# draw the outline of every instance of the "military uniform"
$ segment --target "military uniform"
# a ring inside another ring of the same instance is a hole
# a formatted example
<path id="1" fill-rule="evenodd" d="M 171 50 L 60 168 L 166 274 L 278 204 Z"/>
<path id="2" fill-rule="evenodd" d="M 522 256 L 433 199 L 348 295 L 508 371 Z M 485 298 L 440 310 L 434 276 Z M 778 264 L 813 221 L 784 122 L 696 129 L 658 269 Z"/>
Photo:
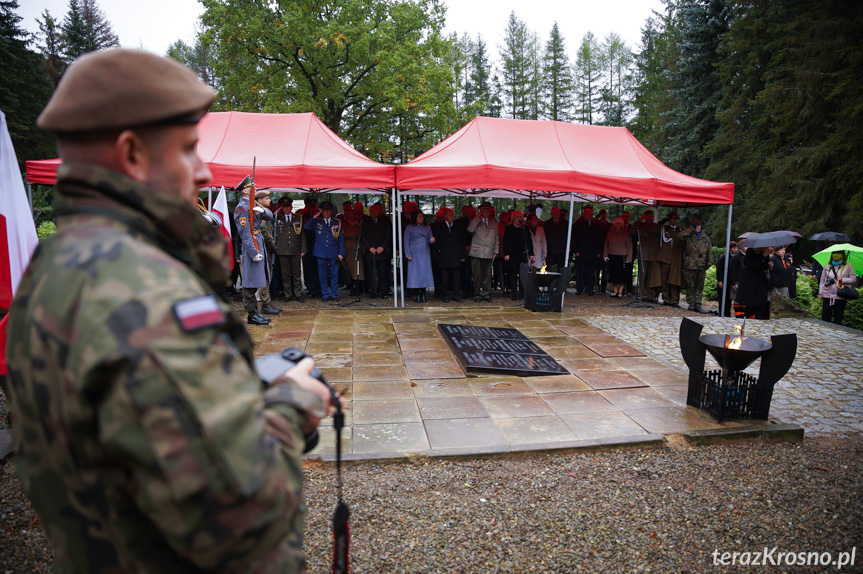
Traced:
<path id="1" fill-rule="evenodd" d="M 7 348 L 11 409 L 14 414 L 16 462 L 20 483 L 38 513 L 53 550 L 54 571 L 80 573 L 303 572 L 302 434 L 323 414 L 324 392 L 298 370 L 295 383 L 276 384 L 265 390 L 253 366 L 253 342 L 228 303 L 217 296 L 226 284 L 231 267 L 223 234 L 200 215 L 189 199 L 210 171 L 197 159 L 181 169 L 177 160 L 198 133 L 191 128 L 206 113 L 216 94 L 177 62 L 138 50 L 113 49 L 85 55 L 70 66 L 37 123 L 41 129 L 73 136 L 63 142 L 64 161 L 58 170 L 54 209 L 58 233 L 39 245 L 22 279 L 9 314 Z M 144 159 L 153 158 L 159 174 L 130 179 L 130 158 L 116 159 L 109 168 L 73 160 L 77 153 L 95 162 L 141 135 L 135 125 L 159 131 L 167 145 L 160 151 L 141 148 Z M 171 189 L 154 188 L 165 179 L 177 185 Z M 73 137 L 96 134 L 90 142 Z"/>
<path id="2" fill-rule="evenodd" d="M 331 216 L 328 221 L 323 216 L 308 220 L 304 225 L 305 230 L 315 233 L 315 243 L 312 255 L 317 259 L 319 281 L 322 292 L 322 299 L 336 301 L 338 294 L 338 272 L 339 256 L 344 257 L 346 253 L 344 236 L 341 221 Z"/>
<path id="3" fill-rule="evenodd" d="M 250 198 L 241 198 L 236 207 L 234 213 L 235 224 L 240 235 L 242 247 L 241 262 L 241 275 L 244 310 L 251 315 L 257 314 L 258 310 L 255 296 L 259 289 L 266 289 L 262 294 L 262 306 L 269 305 L 269 280 L 270 276 L 269 263 L 266 242 L 262 232 L 264 220 L 272 220 L 274 215 L 268 210 L 264 209 L 262 213 L 257 213 L 250 205 Z M 256 261 L 258 254 L 260 259 Z"/>
<path id="4" fill-rule="evenodd" d="M 680 298 L 680 287 L 682 283 L 681 269 L 682 253 L 682 243 L 676 240 L 682 229 L 678 226 L 661 225 L 659 231 L 659 249 L 656 255 L 656 261 L 658 265 L 658 273 L 651 276 L 655 279 L 649 283 L 651 287 L 660 286 L 662 290 L 663 304 L 677 306 Z"/>
<path id="5" fill-rule="evenodd" d="M 41 243 L 22 281 L 11 310 L 8 331 L 8 351 L 18 471 L 22 485 L 39 514 L 54 551 L 55 571 L 183 573 L 211 568 L 223 572 L 300 571 L 303 517 L 301 460 L 303 412 L 277 396 L 277 386 L 264 394 L 252 365 L 253 345 L 241 322 L 215 291 L 229 277 L 223 236 L 204 221 L 193 207 L 102 168 L 65 163 L 59 169 L 56 196 L 58 235 Z"/>
<path id="6" fill-rule="evenodd" d="M 276 246 L 275 251 L 279 258 L 285 299 L 289 300 L 294 298 L 302 301 L 301 255 L 306 253 L 307 245 L 306 236 L 303 230 L 301 215 L 279 213 L 276 218 L 275 231 L 275 238 Z"/>
<path id="7" fill-rule="evenodd" d="M 702 296 L 707 269 L 713 265 L 712 245 L 708 236 L 704 232 L 696 233 L 691 227 L 679 233 L 678 238 L 683 244 L 683 258 L 682 273 L 687 302 L 689 310 L 703 312 L 702 301 Z"/>

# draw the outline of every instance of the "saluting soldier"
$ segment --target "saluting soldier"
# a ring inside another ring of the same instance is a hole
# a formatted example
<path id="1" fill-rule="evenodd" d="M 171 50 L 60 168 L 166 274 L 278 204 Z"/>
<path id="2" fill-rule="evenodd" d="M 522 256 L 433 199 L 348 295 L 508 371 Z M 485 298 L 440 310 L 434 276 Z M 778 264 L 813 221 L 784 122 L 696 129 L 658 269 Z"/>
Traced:
<path id="1" fill-rule="evenodd" d="M 688 306 L 688 310 L 702 313 L 706 312 L 702 306 L 702 297 L 706 274 L 706 270 L 713 265 L 712 244 L 707 234 L 702 232 L 701 221 L 696 218 L 691 218 L 689 228 L 680 232 L 678 238 L 683 244 L 683 266 L 682 273 Z"/>
<path id="2" fill-rule="evenodd" d="M 333 204 L 328 201 L 320 203 L 320 211 L 311 219 L 304 224 L 305 229 L 314 233 L 315 237 L 315 245 L 312 255 L 317 258 L 319 280 L 321 287 L 323 301 L 337 301 L 338 293 L 338 263 L 344 259 L 346 253 L 341 221 L 333 217 Z"/>
<path id="3" fill-rule="evenodd" d="M 199 189 L 211 181 L 210 170 L 197 154 L 198 125 L 216 94 L 177 62 L 140 50 L 115 49 L 85 54 L 68 68 L 38 121 L 39 128 L 55 133 L 62 162 L 58 170 L 54 204 L 58 234 L 39 243 L 10 310 L 7 335 L 11 409 L 15 416 L 15 461 L 20 482 L 38 514 L 52 547 L 55 573 L 304 572 L 302 549 L 304 515 L 302 463 L 303 436 L 315 428 L 330 398 L 329 390 L 309 374 L 315 363 L 307 358 L 265 389 L 255 371 L 253 343 L 238 316 L 220 295 L 231 271 L 226 241 L 195 208 Z"/>
<path id="4" fill-rule="evenodd" d="M 305 302 L 302 293 L 301 260 L 307 249 L 307 242 L 303 227 L 302 219 L 300 215 L 292 213 L 292 200 L 285 195 L 278 200 L 278 206 L 275 213 L 276 221 L 276 251 L 280 263 L 284 293 L 284 301 L 295 299 L 301 303 Z"/>
<path id="5" fill-rule="evenodd" d="M 234 210 L 234 218 L 241 240 L 242 251 L 241 258 L 241 277 L 243 302 L 248 324 L 257 325 L 266 325 L 271 322 L 258 311 L 256 295 L 259 289 L 267 288 L 263 294 L 268 300 L 268 291 L 270 273 L 265 240 L 261 230 L 264 220 L 272 221 L 273 213 L 256 203 L 250 207 L 250 197 L 254 194 L 255 198 L 268 197 L 269 191 L 256 191 L 254 182 L 248 174 L 238 185 L 236 189 L 241 192 L 241 199 Z M 262 301 L 261 312 L 276 315 L 282 310 Z"/>

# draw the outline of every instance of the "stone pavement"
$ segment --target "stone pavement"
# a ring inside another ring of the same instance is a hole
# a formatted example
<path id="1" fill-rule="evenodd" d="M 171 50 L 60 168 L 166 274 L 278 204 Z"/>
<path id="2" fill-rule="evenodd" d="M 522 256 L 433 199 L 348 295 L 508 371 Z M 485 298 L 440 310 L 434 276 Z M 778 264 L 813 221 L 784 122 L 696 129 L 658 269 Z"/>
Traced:
<path id="1" fill-rule="evenodd" d="M 686 406 L 687 375 L 677 365 L 683 361 L 670 350 L 676 348 L 678 319 L 650 319 L 640 324 L 629 317 L 582 319 L 571 308 L 562 313 L 532 313 L 521 308 L 429 308 L 421 309 L 367 309 L 301 310 L 275 318 L 270 326 L 249 328 L 259 354 L 277 352 L 287 346 L 298 346 L 314 357 L 327 378 L 346 398 L 346 425 L 342 439 L 342 452 L 348 460 L 416 455 L 467 455 L 661 441 L 664 434 L 674 433 L 749 430 L 770 424 L 758 421 L 728 421 L 720 424 L 701 411 Z M 540 346 L 569 371 L 568 375 L 523 377 L 465 374 L 437 330 L 437 323 L 516 328 Z M 331 419 L 324 420 L 320 443 L 314 454 L 330 459 L 335 450 Z M 670 343 L 658 342 L 660 332 Z"/>
<path id="2" fill-rule="evenodd" d="M 746 321 L 746 335 L 767 338 L 775 334 L 796 333 L 798 338 L 797 356 L 790 370 L 776 385 L 772 399 L 770 415 L 785 422 L 801 425 L 809 434 L 830 433 L 858 433 L 863 431 L 863 332 L 839 328 L 823 321 L 787 318 L 764 321 Z M 586 321 L 641 349 L 649 354 L 686 372 L 686 368 L 677 343 L 680 318 L 610 317 L 589 317 Z M 693 316 L 692 319 L 704 326 L 703 334 L 734 334 L 734 325 L 742 324 L 739 320 L 707 316 Z M 757 375 L 760 360 L 745 371 Z M 708 353 L 708 364 L 717 364 Z"/>

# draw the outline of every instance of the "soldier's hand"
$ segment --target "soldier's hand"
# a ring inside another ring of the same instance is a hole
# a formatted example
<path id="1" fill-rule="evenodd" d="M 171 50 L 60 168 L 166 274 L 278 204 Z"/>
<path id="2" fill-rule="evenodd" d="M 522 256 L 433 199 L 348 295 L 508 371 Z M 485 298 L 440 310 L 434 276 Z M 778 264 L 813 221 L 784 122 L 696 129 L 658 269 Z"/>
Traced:
<path id="1" fill-rule="evenodd" d="M 328 387 L 315 378 L 310 375 L 315 366 L 314 360 L 310 357 L 306 357 L 286 372 L 283 376 L 276 379 L 270 384 L 284 384 L 292 381 L 300 387 L 316 394 L 322 399 L 325 412 L 329 414 L 334 407 L 332 403 L 332 396 Z M 319 418 L 309 415 L 306 426 L 303 430 L 303 434 L 307 434 L 317 427 L 320 422 Z M 341 405 L 341 398 L 338 399 Z"/>
<path id="2" fill-rule="evenodd" d="M 259 253 L 252 257 L 252 261 L 259 262 L 263 260 L 263 255 Z"/>
<path id="3" fill-rule="evenodd" d="M 342 261 L 344 258 L 345 257 L 339 254 L 338 257 L 339 261 Z"/>
<path id="4" fill-rule="evenodd" d="M 260 214 L 261 213 L 263 213 L 264 209 L 264 208 L 259 205 L 256 204 L 254 208 L 253 207 L 253 211 Z"/>

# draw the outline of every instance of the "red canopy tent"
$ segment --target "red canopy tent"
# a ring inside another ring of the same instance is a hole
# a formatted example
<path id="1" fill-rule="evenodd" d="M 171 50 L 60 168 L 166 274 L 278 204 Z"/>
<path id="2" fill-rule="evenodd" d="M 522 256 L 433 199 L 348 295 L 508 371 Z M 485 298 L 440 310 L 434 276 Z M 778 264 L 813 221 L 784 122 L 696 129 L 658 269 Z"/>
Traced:
<path id="1" fill-rule="evenodd" d="M 346 143 L 328 128 L 313 113 L 293 114 L 265 114 L 234 112 L 214 112 L 204 116 L 199 125 L 199 154 L 212 170 L 213 178 L 207 185 L 233 187 L 252 171 L 252 163 L 256 162 L 256 183 L 258 187 L 285 190 L 342 190 L 346 193 L 394 188 L 394 166 L 381 164 L 369 159 Z M 60 163 L 59 159 L 26 161 L 27 182 L 53 185 L 56 181 L 56 170 Z"/>
<path id="2" fill-rule="evenodd" d="M 454 134 L 407 164 L 396 166 L 396 186 L 401 190 L 416 190 L 416 194 L 466 193 L 489 196 L 528 195 L 548 199 L 577 194 L 580 201 L 630 203 L 713 204 L 729 204 L 733 202 L 734 184 L 705 181 L 682 174 L 667 167 L 654 156 L 625 128 L 596 126 L 558 122 L 503 119 L 478 116 Z"/>

